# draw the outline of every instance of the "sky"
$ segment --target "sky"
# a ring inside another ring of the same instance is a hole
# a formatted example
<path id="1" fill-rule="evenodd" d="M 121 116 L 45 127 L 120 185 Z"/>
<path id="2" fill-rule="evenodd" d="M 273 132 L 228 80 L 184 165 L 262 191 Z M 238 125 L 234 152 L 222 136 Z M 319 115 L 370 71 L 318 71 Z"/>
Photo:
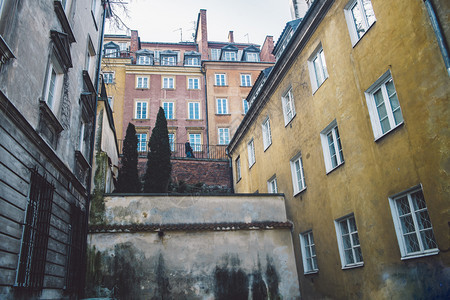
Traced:
<path id="1" fill-rule="evenodd" d="M 227 42 L 229 30 L 234 31 L 234 38 L 235 42 L 247 43 L 248 42 L 262 45 L 266 36 L 271 34 L 276 42 L 286 23 L 291 20 L 288 0 L 126 0 L 130 18 L 121 17 L 130 29 L 137 30 L 142 42 L 180 42 L 181 36 L 179 28 L 182 28 L 182 41 L 193 41 L 192 36 L 195 32 L 195 25 L 200 9 L 207 9 L 208 40 Z M 123 31 L 118 31 L 107 25 L 105 33 L 116 34 L 130 34 Z"/>

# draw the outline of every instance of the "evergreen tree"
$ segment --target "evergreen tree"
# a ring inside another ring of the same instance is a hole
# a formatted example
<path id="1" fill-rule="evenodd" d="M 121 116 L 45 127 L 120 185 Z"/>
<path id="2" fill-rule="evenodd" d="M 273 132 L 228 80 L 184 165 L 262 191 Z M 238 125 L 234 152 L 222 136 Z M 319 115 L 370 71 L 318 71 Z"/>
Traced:
<path id="1" fill-rule="evenodd" d="M 116 192 L 125 193 L 139 193 L 141 190 L 141 183 L 138 174 L 138 150 L 137 152 L 138 140 L 136 133 L 135 126 L 129 122 L 127 129 L 125 138 L 123 144 L 123 155 L 121 161 L 122 165 L 119 171 L 118 178 L 118 182 Z"/>
<path id="2" fill-rule="evenodd" d="M 147 168 L 144 179 L 144 192 L 149 193 L 163 193 L 167 192 L 171 173 L 171 166 L 170 159 L 171 153 L 169 140 L 168 136 L 167 121 L 165 117 L 164 110 L 160 107 L 157 116 L 155 127 L 153 128 L 151 137 L 149 143 L 149 150 L 148 155 Z"/>

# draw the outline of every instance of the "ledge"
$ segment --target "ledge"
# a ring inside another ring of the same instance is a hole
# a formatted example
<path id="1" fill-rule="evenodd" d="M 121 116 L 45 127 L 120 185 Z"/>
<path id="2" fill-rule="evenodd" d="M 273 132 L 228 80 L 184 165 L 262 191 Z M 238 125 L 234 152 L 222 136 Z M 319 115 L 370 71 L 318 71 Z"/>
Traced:
<path id="1" fill-rule="evenodd" d="M 2 36 L 0 34 L 0 65 L 5 63 L 6 61 L 15 57 L 12 51 L 4 40 Z"/>
<path id="2" fill-rule="evenodd" d="M 62 6 L 61 1 L 54 1 L 54 8 L 58 18 L 65 32 L 68 36 L 70 43 L 76 42 L 73 32 L 69 23 L 67 19 L 66 15 Z"/>

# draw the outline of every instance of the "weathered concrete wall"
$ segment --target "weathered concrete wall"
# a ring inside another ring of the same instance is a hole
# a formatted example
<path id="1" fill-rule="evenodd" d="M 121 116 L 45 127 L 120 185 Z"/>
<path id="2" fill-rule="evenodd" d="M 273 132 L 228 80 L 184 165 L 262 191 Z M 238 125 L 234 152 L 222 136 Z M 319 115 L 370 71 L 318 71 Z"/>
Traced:
<path id="1" fill-rule="evenodd" d="M 287 222 L 283 196 L 263 195 L 257 197 L 239 195 L 215 197 L 211 196 L 118 196 L 106 196 L 105 201 L 106 212 L 104 225 L 92 227 L 89 239 L 89 261 L 87 297 L 113 296 L 123 299 L 131 297 L 135 299 L 273 299 L 298 299 L 300 295 L 294 258 L 291 233 Z"/>

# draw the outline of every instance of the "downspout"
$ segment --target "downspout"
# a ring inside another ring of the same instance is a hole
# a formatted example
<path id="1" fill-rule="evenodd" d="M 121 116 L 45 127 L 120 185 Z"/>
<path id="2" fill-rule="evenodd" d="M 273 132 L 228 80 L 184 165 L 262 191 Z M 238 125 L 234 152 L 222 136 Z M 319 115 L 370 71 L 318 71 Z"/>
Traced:
<path id="1" fill-rule="evenodd" d="M 228 145 L 226 149 L 226 154 L 229 158 L 230 172 L 230 181 L 231 193 L 234 194 L 233 175 L 233 171 L 232 166 L 233 168 L 232 160 L 232 156 L 230 155 Z"/>
<path id="2" fill-rule="evenodd" d="M 432 3 L 431 0 L 423 0 L 427 9 L 431 22 L 431 24 L 435 33 L 440 50 L 444 60 L 445 66 L 447 70 L 448 75 L 450 76 L 450 61 L 449 57 L 447 44 L 442 32 L 441 26 L 440 26 L 438 18 L 436 14 Z"/>
<path id="3" fill-rule="evenodd" d="M 207 88 L 206 71 L 204 67 L 202 65 L 201 70 L 201 71 L 204 76 L 204 82 L 205 100 L 205 106 L 206 114 L 205 118 L 206 122 L 206 136 L 207 154 L 207 158 L 210 158 L 209 138 L 208 111 L 208 105 L 207 92 Z"/>

